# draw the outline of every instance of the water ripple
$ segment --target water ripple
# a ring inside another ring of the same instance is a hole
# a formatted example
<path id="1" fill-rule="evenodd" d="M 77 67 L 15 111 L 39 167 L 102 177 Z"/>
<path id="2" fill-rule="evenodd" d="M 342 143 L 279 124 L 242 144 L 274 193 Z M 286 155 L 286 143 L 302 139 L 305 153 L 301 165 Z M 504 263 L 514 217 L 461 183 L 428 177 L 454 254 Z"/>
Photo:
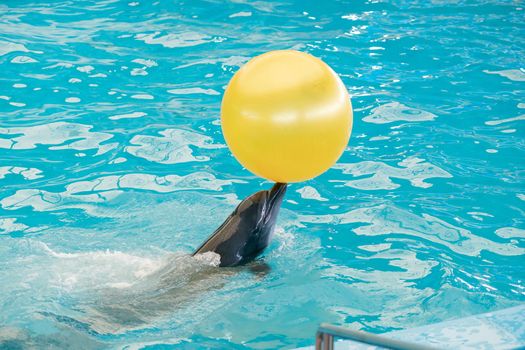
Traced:
<path id="1" fill-rule="evenodd" d="M 125 190 L 131 189 L 153 191 L 159 193 L 193 190 L 200 190 L 221 191 L 225 185 L 229 185 L 239 180 L 225 180 L 217 179 L 214 175 L 204 172 L 181 176 L 173 175 L 159 176 L 148 174 L 141 174 L 137 173 L 118 176 L 114 175 L 98 178 L 93 180 L 76 182 L 67 185 L 65 191 L 59 192 L 53 192 L 36 189 L 27 189 L 19 190 L 14 194 L 0 200 L 0 205 L 7 210 L 17 210 L 24 207 L 30 207 L 37 211 L 48 211 L 72 208 L 82 209 L 92 212 L 95 207 L 84 204 L 94 204 L 107 202 L 113 200 Z"/>
<path id="2" fill-rule="evenodd" d="M 113 135 L 106 133 L 90 131 L 94 126 L 75 123 L 63 122 L 57 122 L 36 126 L 22 127 L 0 128 L 0 135 L 5 137 L 0 138 L 0 148 L 15 150 L 22 150 L 33 149 L 40 145 L 55 145 L 48 148 L 51 150 L 62 150 L 66 149 L 83 150 L 97 149 L 96 155 L 103 154 L 116 146 L 116 143 L 107 143 L 102 145 L 103 142 L 111 139 Z"/>
<path id="3" fill-rule="evenodd" d="M 153 162 L 168 164 L 182 163 L 195 161 L 200 162 L 209 160 L 209 157 L 202 155 L 194 155 L 193 150 L 191 146 L 203 149 L 215 149 L 226 147 L 220 144 L 214 144 L 213 139 L 208 136 L 193 132 L 177 129 L 168 129 L 158 132 L 162 137 L 142 135 L 137 135 L 132 138 L 130 142 L 131 146 L 126 146 L 125 151 L 137 157 L 143 158 Z"/>
<path id="4" fill-rule="evenodd" d="M 81 348 L 87 344 L 100 348 L 138 347 L 142 344 L 203 344 L 212 348 L 292 348 L 309 344 L 320 321 L 378 333 L 501 308 L 525 301 L 523 269 L 525 217 L 523 108 L 524 102 L 523 7 L 511 2 L 375 1 L 331 2 L 194 0 L 186 3 L 100 0 L 76 1 L 54 0 L 50 3 L 10 2 L 0 3 L 0 62 L 3 70 L 0 96 L 0 323 L 14 329 L 0 329 L 0 339 L 7 334 L 21 349 L 32 344 Z M 220 97 L 235 71 L 254 56 L 275 49 L 297 49 L 321 58 L 337 71 L 352 96 L 355 123 L 352 138 L 338 165 L 316 179 L 290 186 L 272 245 L 263 258 L 273 269 L 263 279 L 242 270 L 219 288 L 200 295 L 181 312 L 168 307 L 166 320 L 151 318 L 146 329 L 116 337 L 98 337 L 48 315 L 51 309 L 75 319 L 72 300 L 95 300 L 99 286 L 134 282 L 133 270 L 170 252 L 190 252 L 221 224 L 242 198 L 269 185 L 244 169 L 226 148 L 220 125 Z M 61 330 L 55 334 L 41 334 L 41 329 Z M 82 286 L 82 295 L 75 295 L 75 286 Z"/>
<path id="5" fill-rule="evenodd" d="M 161 45 L 167 48 L 173 48 L 188 47 L 200 45 L 208 43 L 219 43 L 225 40 L 224 38 L 216 37 L 212 37 L 194 32 L 186 32 L 175 34 L 169 34 L 158 36 L 161 32 L 155 32 L 150 34 L 139 34 L 135 35 L 135 39 L 143 41 L 147 44 L 155 45 L 156 44 Z"/>
<path id="6" fill-rule="evenodd" d="M 18 223 L 16 218 L 0 218 L 0 234 L 8 234 L 13 232 L 24 231 L 30 227 L 22 223 Z"/>
<path id="7" fill-rule="evenodd" d="M 14 175 L 18 175 L 22 176 L 26 180 L 32 180 L 37 179 L 43 177 L 42 171 L 36 168 L 31 168 L 12 166 L 0 166 L 0 180 L 11 174 Z"/>
<path id="8" fill-rule="evenodd" d="M 418 237 L 431 242 L 442 245 L 457 253 L 469 256 L 478 256 L 482 250 L 508 256 L 525 254 L 525 248 L 518 247 L 511 243 L 500 243 L 478 236 L 463 228 L 456 226 L 434 216 L 427 214 L 418 215 L 406 210 L 390 205 L 381 205 L 377 206 L 356 209 L 340 214 L 313 216 L 304 215 L 300 217 L 300 221 L 310 223 L 327 223 L 341 225 L 360 224 L 351 230 L 358 235 L 372 236 L 397 234 Z"/>
<path id="9" fill-rule="evenodd" d="M 340 163 L 334 166 L 334 169 L 341 169 L 344 174 L 349 174 L 358 177 L 368 175 L 373 176 L 347 181 L 333 180 L 333 182 L 342 182 L 347 186 L 363 190 L 392 190 L 400 187 L 400 185 L 392 181 L 393 178 L 408 180 L 412 186 L 423 188 L 430 188 L 432 184 L 424 181 L 433 178 L 452 178 L 452 175 L 446 171 L 421 159 L 414 157 L 409 157 L 398 163 L 399 167 L 390 166 L 381 162 L 366 161 L 353 164 L 348 164 Z"/>
<path id="10" fill-rule="evenodd" d="M 409 107 L 397 102 L 387 103 L 373 109 L 371 114 L 362 119 L 363 121 L 378 124 L 382 124 L 403 121 L 415 122 L 420 121 L 431 121 L 438 117 L 437 116 L 429 112 Z"/>

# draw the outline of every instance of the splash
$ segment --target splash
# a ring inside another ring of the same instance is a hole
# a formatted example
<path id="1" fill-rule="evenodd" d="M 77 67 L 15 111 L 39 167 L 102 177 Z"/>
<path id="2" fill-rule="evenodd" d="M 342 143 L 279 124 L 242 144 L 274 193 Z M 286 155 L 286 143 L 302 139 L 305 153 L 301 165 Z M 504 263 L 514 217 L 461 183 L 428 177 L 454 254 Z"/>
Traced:
<path id="1" fill-rule="evenodd" d="M 26 248 L 32 252 L 31 259 L 24 258 L 25 263 L 20 272 L 27 270 L 22 277 L 10 279 L 13 287 L 31 290 L 39 287 L 39 302 L 34 305 L 40 315 L 71 328 L 65 332 L 80 330 L 84 333 L 117 334 L 150 327 L 176 315 L 191 313 L 202 304 L 214 307 L 202 302 L 202 298 L 220 289 L 235 272 L 229 269 L 220 269 L 216 267 L 220 258 L 214 254 L 204 254 L 197 258 L 181 253 L 158 252 L 155 256 L 138 255 L 117 251 L 95 251 L 75 253 L 59 252 L 40 242 L 28 240 Z M 56 299 L 69 300 L 59 308 L 48 308 L 42 301 Z M 39 267 L 37 274 L 29 272 L 36 262 Z"/>

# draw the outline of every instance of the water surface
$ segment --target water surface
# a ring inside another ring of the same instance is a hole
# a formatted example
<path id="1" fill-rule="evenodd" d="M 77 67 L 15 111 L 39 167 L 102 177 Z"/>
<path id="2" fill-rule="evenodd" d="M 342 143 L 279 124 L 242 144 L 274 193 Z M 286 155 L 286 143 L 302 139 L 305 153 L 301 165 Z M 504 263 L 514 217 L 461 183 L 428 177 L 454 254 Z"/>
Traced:
<path id="1" fill-rule="evenodd" d="M 0 325 L 0 338 L 15 345 L 81 346 L 85 348 L 290 348 L 311 344 L 318 322 L 328 322 L 373 332 L 403 329 L 516 305 L 525 302 L 525 123 L 523 4 L 510 1 L 324 1 L 107 1 L 4 2 L 0 7 Z M 230 78 L 250 57 L 275 49 L 299 49 L 321 58 L 338 72 L 353 98 L 355 124 L 350 144 L 337 165 L 315 180 L 290 186 L 273 242 L 263 259 L 271 271 L 254 273 L 249 267 L 225 271 L 183 256 L 197 247 L 245 196 L 272 185 L 243 170 L 227 149 L 220 128 L 220 100 Z"/>

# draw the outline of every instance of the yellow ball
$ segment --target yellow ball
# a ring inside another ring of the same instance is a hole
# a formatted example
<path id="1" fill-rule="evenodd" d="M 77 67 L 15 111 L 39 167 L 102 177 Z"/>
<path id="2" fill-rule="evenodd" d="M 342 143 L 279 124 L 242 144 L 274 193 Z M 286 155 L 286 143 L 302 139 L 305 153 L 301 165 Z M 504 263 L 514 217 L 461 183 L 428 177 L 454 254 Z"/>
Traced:
<path id="1" fill-rule="evenodd" d="M 313 178 L 323 173 L 335 163 L 345 150 L 351 133 L 353 116 L 351 102 L 346 88 L 335 72 L 325 63 L 309 54 L 290 50 L 268 52 L 254 58 L 244 65 L 232 78 L 224 94 L 221 109 L 221 120 L 224 137 L 231 151 L 241 164 L 256 175 L 277 182 L 298 182 Z"/>

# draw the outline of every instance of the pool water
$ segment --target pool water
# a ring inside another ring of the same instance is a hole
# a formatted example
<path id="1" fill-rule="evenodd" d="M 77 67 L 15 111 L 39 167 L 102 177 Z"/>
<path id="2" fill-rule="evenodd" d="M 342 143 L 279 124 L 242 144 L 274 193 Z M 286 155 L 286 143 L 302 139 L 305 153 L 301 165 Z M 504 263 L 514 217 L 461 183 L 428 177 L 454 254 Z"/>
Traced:
<path id="1" fill-rule="evenodd" d="M 236 348 L 290 348 L 312 344 L 317 325 L 323 321 L 376 333 L 400 330 L 525 303 L 525 54 L 523 44 L 523 4 L 511 1 L 228 1 L 107 1 L 13 1 L 0 4 L 0 342 L 13 347 L 161 349 Z M 272 185 L 243 169 L 230 154 L 220 130 L 220 102 L 226 84 L 239 67 L 253 56 L 275 49 L 297 49 L 321 58 L 338 72 L 353 98 L 354 128 L 350 143 L 338 164 L 317 179 L 289 186 L 273 242 L 260 261 L 246 267 L 219 270 L 208 257 L 198 262 L 187 255 L 215 230 L 243 197 Z"/>

